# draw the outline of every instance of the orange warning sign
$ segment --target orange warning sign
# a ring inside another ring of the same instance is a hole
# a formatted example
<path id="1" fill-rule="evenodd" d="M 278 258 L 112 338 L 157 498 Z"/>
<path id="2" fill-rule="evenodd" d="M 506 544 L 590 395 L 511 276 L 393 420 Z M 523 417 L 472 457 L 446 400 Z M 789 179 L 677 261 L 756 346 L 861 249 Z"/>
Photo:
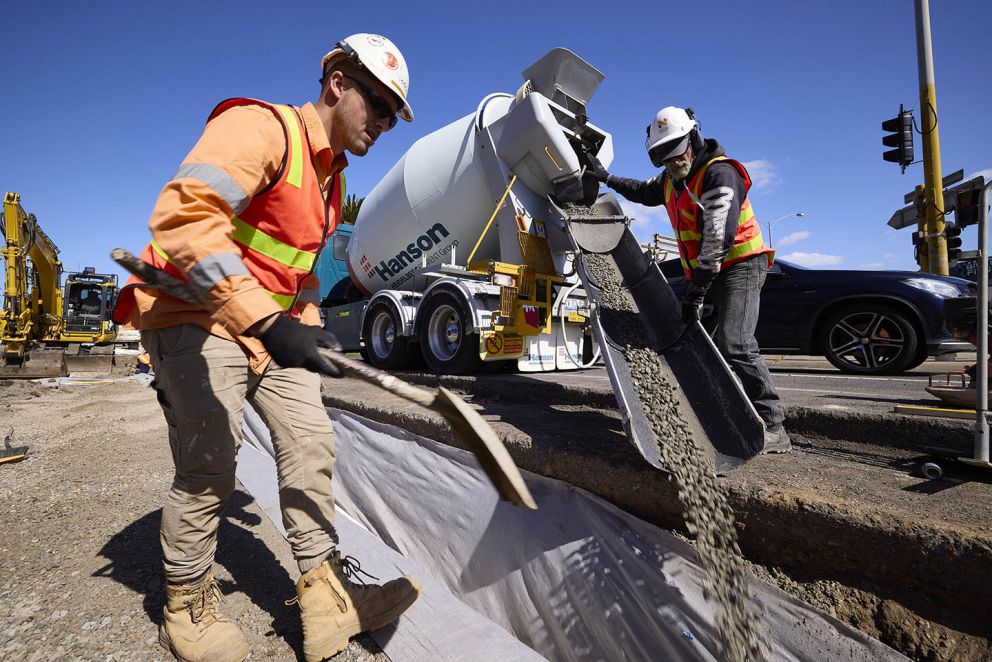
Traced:
<path id="1" fill-rule="evenodd" d="M 500 354 L 503 348 L 503 338 L 501 334 L 495 333 L 488 336 L 485 341 L 486 352 L 490 354 Z"/>

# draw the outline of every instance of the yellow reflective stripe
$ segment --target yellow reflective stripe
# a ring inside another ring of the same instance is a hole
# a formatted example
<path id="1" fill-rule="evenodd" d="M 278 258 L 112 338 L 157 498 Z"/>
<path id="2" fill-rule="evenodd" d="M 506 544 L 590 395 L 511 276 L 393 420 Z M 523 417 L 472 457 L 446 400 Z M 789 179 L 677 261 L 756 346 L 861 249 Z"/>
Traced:
<path id="1" fill-rule="evenodd" d="M 691 269 L 695 268 L 697 264 L 697 260 L 695 258 L 691 259 L 682 259 L 682 263 L 685 268 Z"/>
<path id="2" fill-rule="evenodd" d="M 164 251 L 157 243 L 153 238 L 150 242 L 150 244 L 155 253 L 156 253 L 163 259 L 168 263 L 173 264 L 170 258 Z"/>
<path id="3" fill-rule="evenodd" d="M 346 196 L 346 180 L 344 172 L 340 171 L 337 176 L 339 177 L 340 195 L 340 200 L 342 204 L 345 202 Z"/>
<path id="4" fill-rule="evenodd" d="M 277 109 L 282 116 L 289 131 L 290 143 L 290 150 L 288 158 L 286 183 L 301 189 L 303 168 L 302 151 L 302 143 L 299 125 L 296 115 L 288 106 L 276 105 Z"/>
<path id="5" fill-rule="evenodd" d="M 285 310 L 289 310 L 295 299 L 295 295 L 285 295 L 277 294 L 268 290 L 265 290 L 272 299 Z"/>
<path id="6" fill-rule="evenodd" d="M 701 234 L 690 230 L 683 230 L 678 233 L 678 239 L 685 241 L 697 241 L 701 239 Z"/>
<path id="7" fill-rule="evenodd" d="M 680 208 L 679 211 L 681 216 L 690 221 L 694 221 L 695 217 L 694 211 L 690 211 Z"/>
<path id="8" fill-rule="evenodd" d="M 288 310 L 293 303 L 297 295 L 285 295 L 276 293 L 266 289 L 266 293 L 272 298 L 284 309 Z M 153 249 L 158 255 L 171 264 L 175 266 L 169 257 L 153 239 L 150 244 Z"/>
<path id="9" fill-rule="evenodd" d="M 314 262 L 315 254 L 300 250 L 273 237 L 248 224 L 238 217 L 233 217 L 232 222 L 234 228 L 233 239 L 237 242 L 288 267 L 309 271 Z"/>
<path id="10" fill-rule="evenodd" d="M 741 209 L 738 221 L 739 226 L 751 221 L 755 218 L 753 210 L 748 203 L 744 208 Z"/>
<path id="11" fill-rule="evenodd" d="M 725 261 L 738 259 L 755 251 L 763 245 L 763 241 L 761 235 L 759 234 L 748 241 L 734 246 L 728 252 L 724 260 Z"/>
<path id="12" fill-rule="evenodd" d="M 691 188 L 693 192 L 697 197 L 700 195 L 700 191 L 702 184 L 704 175 L 709 166 L 715 162 L 727 159 L 727 156 L 718 156 L 707 162 L 698 172 L 692 182 Z"/>

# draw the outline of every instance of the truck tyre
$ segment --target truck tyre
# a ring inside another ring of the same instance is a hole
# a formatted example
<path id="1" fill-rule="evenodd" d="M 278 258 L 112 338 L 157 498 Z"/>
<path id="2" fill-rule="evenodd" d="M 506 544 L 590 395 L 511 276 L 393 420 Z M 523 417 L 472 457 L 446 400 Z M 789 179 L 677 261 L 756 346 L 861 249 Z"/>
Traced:
<path id="1" fill-rule="evenodd" d="M 477 371 L 482 362 L 479 352 L 479 335 L 468 331 L 472 325 L 471 313 L 462 296 L 445 289 L 439 289 L 429 293 L 421 304 L 417 317 L 418 334 L 424 361 L 429 369 L 438 374 L 469 374 Z"/>
<path id="2" fill-rule="evenodd" d="M 365 314 L 362 327 L 362 338 L 364 345 L 362 356 L 374 367 L 385 370 L 403 369 L 409 367 L 413 360 L 410 339 L 400 334 L 402 323 L 399 313 L 392 301 L 380 299 L 370 305 Z"/>

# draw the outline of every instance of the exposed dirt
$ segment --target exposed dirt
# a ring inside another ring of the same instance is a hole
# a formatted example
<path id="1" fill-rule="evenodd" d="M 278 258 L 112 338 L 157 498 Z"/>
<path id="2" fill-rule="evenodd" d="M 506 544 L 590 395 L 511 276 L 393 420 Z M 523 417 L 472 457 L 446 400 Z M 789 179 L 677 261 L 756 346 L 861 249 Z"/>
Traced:
<path id="1" fill-rule="evenodd" d="M 987 615 L 992 612 L 992 587 L 988 580 L 992 559 L 992 485 L 984 472 L 954 466 L 950 480 L 930 481 L 910 473 L 920 454 L 901 447 L 793 436 L 797 450 L 791 454 L 759 456 L 723 478 L 734 511 L 741 549 L 757 573 L 796 596 L 874 636 L 915 660 L 951 661 L 992 659 L 992 641 Z M 510 390 L 495 398 L 490 392 L 476 398 L 482 415 L 491 422 L 521 468 L 566 481 L 603 497 L 643 519 L 673 531 L 684 531 L 684 518 L 674 482 L 648 465 L 626 439 L 617 410 L 578 405 L 559 405 L 526 392 L 518 401 Z M 456 445 L 436 418 L 350 379 L 347 388 L 336 388 L 325 396 L 326 403 Z"/>
<path id="2" fill-rule="evenodd" d="M 172 474 L 164 423 L 152 390 L 130 383 L 50 388 L 27 382 L 0 382 L 0 437 L 14 429 L 13 444 L 31 447 L 27 461 L 0 465 L 0 553 L 5 569 L 0 581 L 0 660 L 171 660 L 156 642 L 163 600 L 158 533 L 160 507 Z M 795 454 L 758 457 L 725 478 L 736 518 L 741 546 L 755 573 L 920 661 L 992 660 L 988 615 L 992 610 L 992 488 L 985 474 L 957 467 L 948 481 L 927 481 L 908 472 L 915 454 L 906 449 L 799 436 Z M 679 531 L 683 519 L 674 488 L 663 474 L 647 466 L 625 439 L 616 410 L 488 397 L 481 406 L 522 468 L 573 482 L 660 526 Z M 217 570 L 225 595 L 224 610 L 236 619 L 250 640 L 254 659 L 297 660 L 302 648 L 297 608 L 285 606 L 297 574 L 286 543 L 245 494 L 237 491 L 222 525 Z M 359 381 L 335 382 L 336 405 L 443 440 L 438 420 Z M 375 644 L 363 638 L 336 660 L 371 659 Z"/>
<path id="3" fill-rule="evenodd" d="M 0 464 L 0 648 L 0 660 L 35 662 L 55 660 L 164 661 L 175 659 L 156 642 L 164 599 L 158 534 L 161 506 L 173 475 L 166 426 L 152 389 L 131 382 L 52 388 L 29 382 L 0 381 L 0 438 L 13 430 L 13 446 L 29 445 L 29 458 L 17 463 Z M 297 573 L 288 545 L 243 490 L 233 496 L 220 530 L 216 572 L 225 596 L 223 611 L 236 620 L 249 639 L 254 660 L 288 661 L 302 659 L 302 637 L 297 606 L 287 607 L 283 601 L 293 596 Z M 363 635 L 333 660 L 387 660 L 371 639 Z"/>

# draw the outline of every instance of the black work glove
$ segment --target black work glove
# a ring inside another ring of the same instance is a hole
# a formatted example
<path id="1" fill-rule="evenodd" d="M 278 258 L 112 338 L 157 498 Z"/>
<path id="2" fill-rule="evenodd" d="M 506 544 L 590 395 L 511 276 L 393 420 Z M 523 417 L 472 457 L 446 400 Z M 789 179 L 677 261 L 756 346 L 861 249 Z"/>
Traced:
<path id="1" fill-rule="evenodd" d="M 688 287 L 682 298 L 682 319 L 684 324 L 689 324 L 700 319 L 701 311 L 704 303 L 706 292 L 706 288 L 701 288 L 690 282 Z"/>
<path id="2" fill-rule="evenodd" d="M 587 173 L 591 175 L 600 182 L 606 183 L 610 176 L 610 174 L 604 167 L 597 157 L 589 152 L 588 157 L 589 164 L 586 170 Z"/>
<path id="3" fill-rule="evenodd" d="M 260 338 L 263 345 L 274 361 L 284 368 L 299 367 L 333 377 L 343 377 L 341 370 L 319 353 L 318 347 L 341 351 L 341 345 L 332 333 L 320 327 L 305 325 L 281 314 L 270 327 L 261 334 Z"/>

